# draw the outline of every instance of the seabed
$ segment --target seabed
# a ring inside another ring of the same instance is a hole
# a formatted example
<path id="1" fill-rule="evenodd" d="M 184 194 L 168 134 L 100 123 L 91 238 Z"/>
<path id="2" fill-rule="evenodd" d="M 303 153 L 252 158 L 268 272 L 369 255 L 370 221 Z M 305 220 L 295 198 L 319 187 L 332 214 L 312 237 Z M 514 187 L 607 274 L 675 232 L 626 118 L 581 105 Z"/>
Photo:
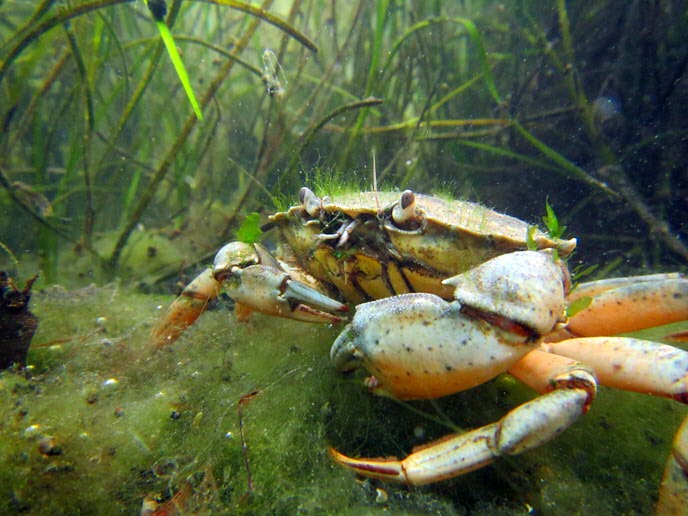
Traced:
<path id="1" fill-rule="evenodd" d="M 588 415 L 554 442 L 521 456 L 508 458 L 482 470 L 431 486 L 414 488 L 360 480 L 331 462 L 327 447 L 334 446 L 351 455 L 404 455 L 414 446 L 452 432 L 449 424 L 468 429 L 496 420 L 512 407 L 531 398 L 533 393 L 506 375 L 478 388 L 442 400 L 405 405 L 368 394 L 359 377 L 344 377 L 331 367 L 328 350 L 339 329 L 254 315 L 250 324 L 237 323 L 229 305 L 222 301 L 171 347 L 156 351 L 149 343 L 149 330 L 172 298 L 142 294 L 128 287 L 113 284 L 70 291 L 55 287 L 35 293 L 30 308 L 41 320 L 29 354 L 27 371 L 0 372 L 0 512 L 36 514 L 135 514 L 158 503 L 170 513 L 266 514 L 651 514 L 673 434 L 688 410 L 671 401 L 602 388 Z"/>

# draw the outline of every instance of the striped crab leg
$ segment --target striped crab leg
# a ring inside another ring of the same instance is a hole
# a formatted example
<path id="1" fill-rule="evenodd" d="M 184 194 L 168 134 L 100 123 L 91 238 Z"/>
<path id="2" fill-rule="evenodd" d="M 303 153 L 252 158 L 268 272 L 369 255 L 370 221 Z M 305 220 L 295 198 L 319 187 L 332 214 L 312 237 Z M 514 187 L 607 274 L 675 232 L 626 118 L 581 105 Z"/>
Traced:
<path id="1" fill-rule="evenodd" d="M 615 335 L 663 325 L 688 319 L 688 278 L 681 274 L 656 274 L 654 275 L 603 280 L 581 284 L 568 296 L 569 304 L 583 297 L 591 298 L 591 304 L 571 318 L 566 328 L 572 335 L 581 336 Z"/>
<path id="2" fill-rule="evenodd" d="M 636 339 L 619 337 L 590 337 L 572 339 L 552 344 L 544 344 L 540 349 L 578 360 L 583 361 L 592 368 L 600 384 L 629 391 L 644 393 L 673 399 L 688 405 L 688 352 L 668 345 Z M 656 512 L 663 515 L 685 514 L 688 503 L 688 419 L 685 419 L 674 438 L 672 450 L 666 465 Z"/>
<path id="3" fill-rule="evenodd" d="M 342 317 L 329 312 L 347 312 L 348 307 L 293 278 L 270 253 L 257 243 L 252 245 L 234 242 L 223 247 L 216 256 L 213 268 L 202 272 L 170 306 L 164 318 L 159 321 L 152 331 L 152 343 L 159 348 L 174 342 L 205 310 L 210 302 L 218 296 L 222 288 L 236 303 L 238 315 L 245 317 L 252 311 L 307 322 L 336 323 L 343 321 Z"/>
<path id="4" fill-rule="evenodd" d="M 596 392 L 596 381 L 589 372 L 574 361 L 535 350 L 524 357 L 511 368 L 510 372 L 520 378 L 525 375 L 544 391 L 550 391 L 529 402 L 515 408 L 499 421 L 460 435 L 452 435 L 416 449 L 404 459 L 352 459 L 333 449 L 329 450 L 335 461 L 363 476 L 412 485 L 422 485 L 439 481 L 465 474 L 485 466 L 501 456 L 518 454 L 534 448 L 554 438 L 586 412 Z"/>
<path id="5" fill-rule="evenodd" d="M 158 320 L 151 333 L 152 344 L 159 349 L 176 341 L 198 318 L 206 309 L 209 303 L 218 297 L 222 285 L 213 277 L 212 269 L 208 268 L 201 273 L 188 285 L 184 289 L 168 308 L 164 316 Z"/>

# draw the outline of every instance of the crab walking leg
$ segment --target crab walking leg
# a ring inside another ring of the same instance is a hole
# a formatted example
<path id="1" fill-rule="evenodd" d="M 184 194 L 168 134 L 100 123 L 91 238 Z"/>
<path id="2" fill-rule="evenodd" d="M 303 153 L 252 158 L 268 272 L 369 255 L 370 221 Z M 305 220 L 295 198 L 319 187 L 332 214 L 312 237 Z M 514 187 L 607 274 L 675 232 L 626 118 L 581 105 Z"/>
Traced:
<path id="1" fill-rule="evenodd" d="M 624 390 L 671 398 L 682 403 L 688 403 L 688 352 L 668 345 L 637 339 L 621 337 L 589 337 L 571 339 L 557 343 L 543 344 L 541 350 L 578 360 L 592 368 L 600 384 Z"/>
<path id="2" fill-rule="evenodd" d="M 222 288 L 237 304 L 237 317 L 245 319 L 251 311 L 308 322 L 337 323 L 345 319 L 327 312 L 347 312 L 347 306 L 327 296 L 292 277 L 270 253 L 260 244 L 251 245 L 240 242 L 232 242 L 223 247 L 215 257 L 213 268 L 205 270 L 186 287 L 152 331 L 152 342 L 158 348 L 173 343 L 205 310 L 209 302 L 217 297 Z"/>
<path id="3" fill-rule="evenodd" d="M 337 462 L 363 476 L 412 485 L 421 485 L 455 477 L 483 467 L 502 455 L 515 455 L 534 448 L 552 439 L 572 424 L 581 415 L 585 413 L 596 391 L 596 384 L 593 375 L 579 368 L 563 372 L 558 362 L 554 370 L 556 374 L 547 381 L 556 389 L 514 409 L 499 421 L 464 434 L 450 436 L 418 449 L 401 461 L 385 459 L 352 459 L 332 449 L 331 454 Z"/>
<path id="4" fill-rule="evenodd" d="M 570 302 L 583 297 L 591 297 L 592 301 L 589 307 L 573 316 L 568 323 L 567 330 L 577 336 L 614 335 L 667 324 L 688 319 L 688 278 L 679 274 L 660 274 L 656 275 L 596 281 L 580 285 L 569 297 Z"/>
<path id="5" fill-rule="evenodd" d="M 682 515 L 686 513 L 686 506 L 688 499 L 688 417 L 680 427 L 673 441 L 672 452 L 667 462 L 660 490 L 658 503 L 656 507 L 656 514 L 661 515 Z"/>
<path id="6" fill-rule="evenodd" d="M 180 295 L 169 307 L 164 317 L 159 320 L 152 331 L 152 342 L 157 349 L 172 343 L 187 329 L 192 325 L 205 310 L 209 302 L 218 297 L 221 285 L 213 276 L 212 269 L 208 268 L 198 276 L 188 285 L 184 289 Z"/>
<path id="7" fill-rule="evenodd" d="M 558 354 L 551 356 L 560 359 L 564 357 L 583 361 L 593 369 L 601 384 L 625 390 L 672 398 L 683 403 L 688 403 L 688 352 L 666 345 L 637 339 L 617 337 L 598 337 L 573 339 L 553 344 L 543 344 L 541 349 Z M 686 419 L 675 436 L 671 454 L 666 465 L 656 512 L 662 515 L 673 515 L 686 514 L 686 507 L 688 503 L 688 419 Z"/>

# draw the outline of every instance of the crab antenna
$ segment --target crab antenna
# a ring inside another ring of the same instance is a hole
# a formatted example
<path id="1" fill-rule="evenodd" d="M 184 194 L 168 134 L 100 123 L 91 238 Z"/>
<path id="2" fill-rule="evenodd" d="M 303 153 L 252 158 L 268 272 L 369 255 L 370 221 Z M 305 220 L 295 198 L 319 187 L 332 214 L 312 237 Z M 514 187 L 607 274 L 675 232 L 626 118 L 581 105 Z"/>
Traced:
<path id="1" fill-rule="evenodd" d="M 373 163 L 373 190 L 377 209 L 378 219 L 381 219 L 382 215 L 382 211 L 381 206 L 379 200 L 377 184 L 376 160 L 375 156 L 375 152 L 374 149 L 372 153 Z"/>

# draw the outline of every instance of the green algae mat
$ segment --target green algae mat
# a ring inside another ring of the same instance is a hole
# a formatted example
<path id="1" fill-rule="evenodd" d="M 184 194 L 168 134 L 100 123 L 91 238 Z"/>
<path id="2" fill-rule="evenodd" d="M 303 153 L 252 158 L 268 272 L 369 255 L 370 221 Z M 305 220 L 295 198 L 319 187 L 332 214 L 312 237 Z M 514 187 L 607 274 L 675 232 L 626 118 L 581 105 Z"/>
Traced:
<path id="1" fill-rule="evenodd" d="M 0 372 L 0 513 L 53 514 L 151 514 L 155 510 L 169 514 L 614 514 L 651 514 L 673 433 L 687 412 L 684 407 L 670 401 L 602 388 L 589 414 L 549 445 L 456 479 L 417 489 L 359 480 L 332 462 L 327 450 L 331 445 L 356 456 L 404 455 L 417 445 L 451 432 L 453 427 L 470 428 L 491 422 L 534 394 L 507 377 L 436 402 L 401 403 L 369 395 L 359 377 L 345 377 L 335 371 L 329 361 L 329 348 L 339 329 L 255 316 L 249 324 L 237 324 L 230 307 L 221 302 L 170 348 L 157 351 L 148 343 L 150 329 L 171 298 L 139 294 L 129 288 L 113 285 L 70 291 L 55 287 L 34 294 L 31 308 L 41 321 L 29 353 L 27 372 Z"/>

